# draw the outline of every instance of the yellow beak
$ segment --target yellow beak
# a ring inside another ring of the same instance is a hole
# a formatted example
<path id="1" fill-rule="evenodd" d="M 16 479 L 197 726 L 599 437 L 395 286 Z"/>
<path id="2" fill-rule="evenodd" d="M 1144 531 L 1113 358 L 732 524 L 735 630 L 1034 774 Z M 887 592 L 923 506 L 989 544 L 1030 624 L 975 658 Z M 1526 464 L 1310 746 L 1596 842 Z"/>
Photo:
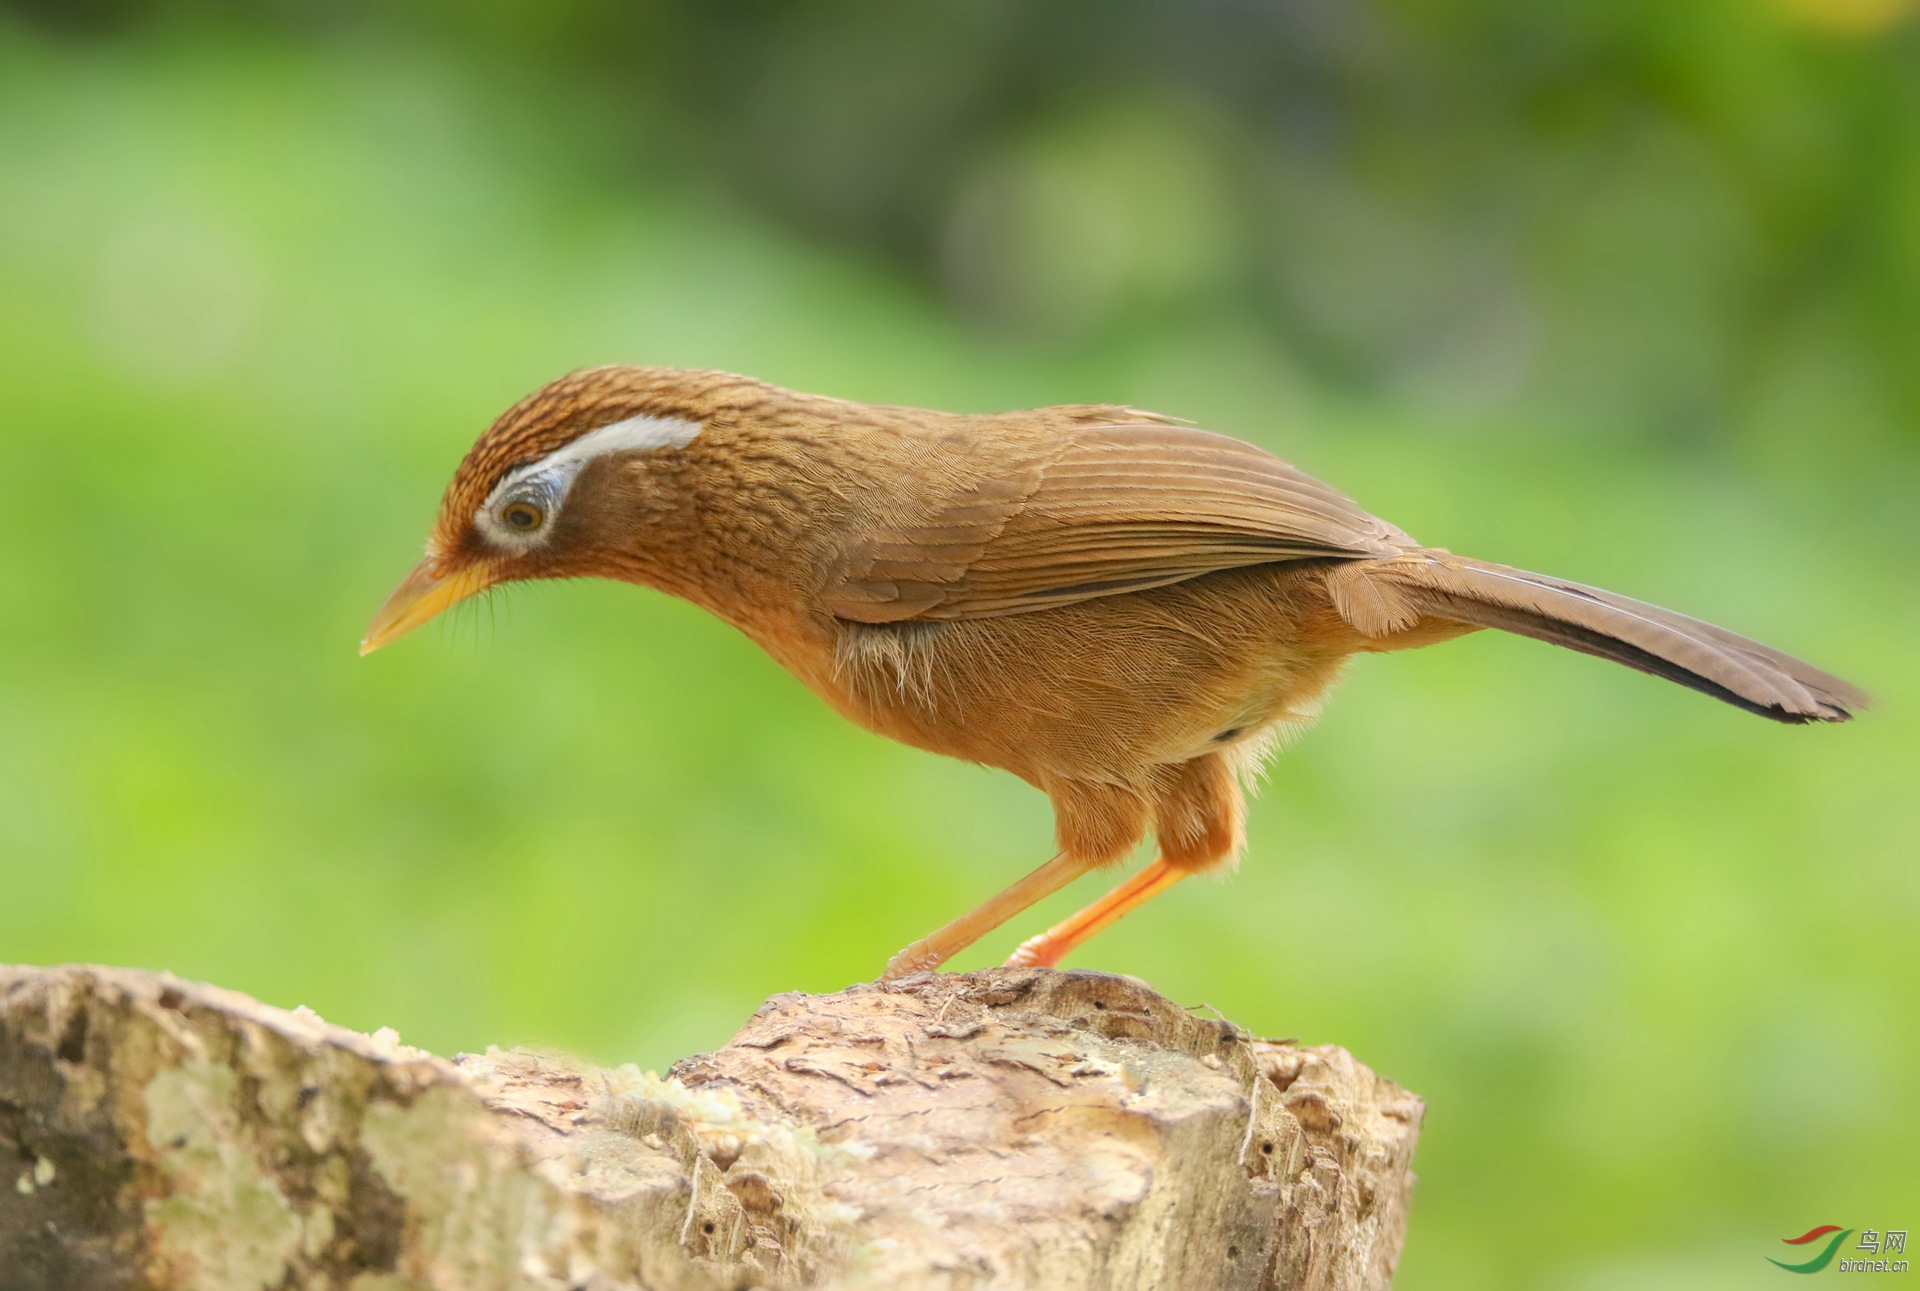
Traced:
<path id="1" fill-rule="evenodd" d="M 470 564 L 444 577 L 435 574 L 433 557 L 420 562 L 391 593 L 376 615 L 360 645 L 360 655 L 365 656 L 430 620 L 451 606 L 491 586 L 495 579 L 486 561 Z"/>

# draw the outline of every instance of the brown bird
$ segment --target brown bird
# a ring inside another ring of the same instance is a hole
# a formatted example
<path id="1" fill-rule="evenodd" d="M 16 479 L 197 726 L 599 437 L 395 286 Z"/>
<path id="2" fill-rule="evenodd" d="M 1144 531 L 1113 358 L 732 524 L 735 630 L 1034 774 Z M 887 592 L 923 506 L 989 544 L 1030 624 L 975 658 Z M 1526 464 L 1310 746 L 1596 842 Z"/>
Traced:
<path id="1" fill-rule="evenodd" d="M 1696 619 L 1597 589 L 1431 549 L 1285 462 L 1249 444 L 1124 406 L 1084 405 L 991 415 L 961 415 L 808 396 L 719 372 L 612 366 L 572 373 L 513 405 L 474 444 L 448 486 L 422 560 L 381 607 L 360 649 L 373 651 L 474 593 L 513 580 L 599 576 L 641 584 L 692 600 L 742 631 L 849 720 L 913 746 L 1010 771 L 1050 796 L 1059 854 L 1024 879 L 894 956 L 887 976 L 932 968 L 1086 871 L 1120 862 L 1151 829 L 1159 859 L 1089 907 L 1022 945 L 1010 963 L 1052 965 L 1080 942 L 1187 875 L 1230 863 L 1243 843 L 1242 780 L 1288 731 L 1309 723 L 1349 655 L 1425 646 L 1489 626 L 1614 660 L 1780 722 L 1841 721 L 1869 701 L 1860 689 L 1789 656 Z"/>

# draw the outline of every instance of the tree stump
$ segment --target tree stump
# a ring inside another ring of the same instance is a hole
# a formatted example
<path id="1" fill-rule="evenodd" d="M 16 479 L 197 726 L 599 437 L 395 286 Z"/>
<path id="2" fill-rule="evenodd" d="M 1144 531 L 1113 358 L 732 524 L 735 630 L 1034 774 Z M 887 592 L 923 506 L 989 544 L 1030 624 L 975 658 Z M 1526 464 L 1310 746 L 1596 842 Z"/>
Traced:
<path id="1" fill-rule="evenodd" d="M 388 1029 L 369 1036 L 162 973 L 84 967 L 0 968 L 0 1284 L 9 1290 L 334 1288 L 343 1291 L 787 1287 L 1385 1288 L 1404 1235 L 1422 1102 L 1335 1048 L 1253 1039 L 1227 1022 L 1198 1018 L 1130 978 L 1016 968 L 912 977 L 821 996 L 775 995 L 722 1050 L 682 1060 L 664 1077 L 518 1049 L 444 1059 L 405 1045 Z"/>

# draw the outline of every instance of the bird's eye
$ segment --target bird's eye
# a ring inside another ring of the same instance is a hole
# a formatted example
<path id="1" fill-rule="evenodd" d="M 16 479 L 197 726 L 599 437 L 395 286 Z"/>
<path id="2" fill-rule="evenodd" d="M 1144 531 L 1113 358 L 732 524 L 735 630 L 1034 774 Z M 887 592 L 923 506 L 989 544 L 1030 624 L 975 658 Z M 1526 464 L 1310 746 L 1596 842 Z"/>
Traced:
<path id="1" fill-rule="evenodd" d="M 520 500 L 510 503 L 501 510 L 500 518 L 511 529 L 521 532 L 532 532 L 541 526 L 545 518 L 542 509 L 530 501 Z"/>

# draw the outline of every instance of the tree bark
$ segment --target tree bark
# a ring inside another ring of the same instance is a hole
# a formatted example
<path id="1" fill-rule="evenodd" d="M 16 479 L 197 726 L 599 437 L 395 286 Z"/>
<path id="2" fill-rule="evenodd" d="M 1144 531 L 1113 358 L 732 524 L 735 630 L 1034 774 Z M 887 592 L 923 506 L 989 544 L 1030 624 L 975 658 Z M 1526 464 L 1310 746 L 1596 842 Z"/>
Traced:
<path id="1" fill-rule="evenodd" d="M 819 996 L 774 996 L 724 1049 L 680 1061 L 665 1077 L 516 1049 L 444 1059 L 405 1045 L 388 1029 L 369 1036 L 168 975 L 98 967 L 0 968 L 0 1282 L 8 1291 L 338 1289 L 869 1287 L 1376 1288 L 1388 1286 L 1404 1234 L 1422 1102 L 1333 1047 L 1253 1039 L 1229 1023 L 1198 1018 L 1129 978 L 1014 968 L 916 977 Z"/>

